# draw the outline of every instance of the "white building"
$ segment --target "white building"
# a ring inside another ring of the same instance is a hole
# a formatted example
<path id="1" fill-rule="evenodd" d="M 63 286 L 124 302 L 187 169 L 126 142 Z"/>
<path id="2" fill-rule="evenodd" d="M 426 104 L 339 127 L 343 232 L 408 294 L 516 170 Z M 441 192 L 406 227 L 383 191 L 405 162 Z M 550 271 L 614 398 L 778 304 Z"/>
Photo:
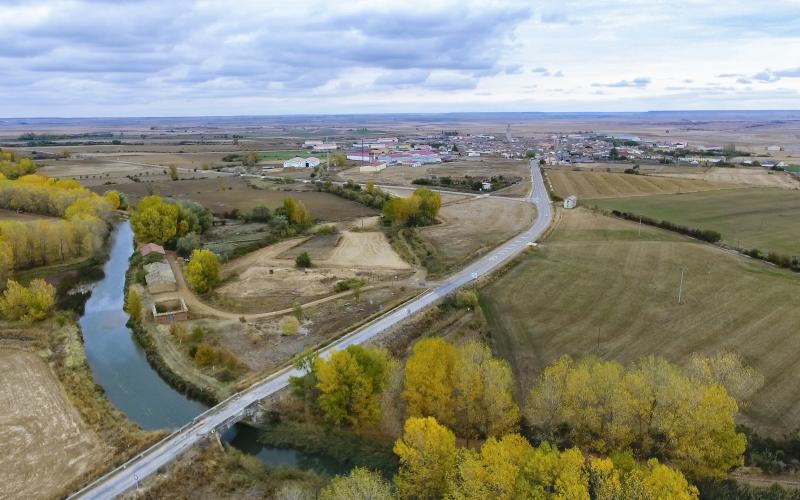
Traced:
<path id="1" fill-rule="evenodd" d="M 320 159 L 313 157 L 304 158 L 300 157 L 295 157 L 290 159 L 283 162 L 283 168 L 313 168 L 317 166 L 321 163 Z"/>
<path id="2" fill-rule="evenodd" d="M 316 152 L 321 152 L 334 151 L 338 149 L 338 145 L 335 143 L 320 143 L 322 144 L 315 145 L 312 149 Z"/>
<path id="3" fill-rule="evenodd" d="M 324 142 L 321 140 L 306 140 L 303 145 L 303 148 L 314 148 L 323 144 Z"/>
<path id="4" fill-rule="evenodd" d="M 563 200 L 563 207 L 566 209 L 571 209 L 575 208 L 577 204 L 577 200 L 576 196 L 572 195 Z"/>

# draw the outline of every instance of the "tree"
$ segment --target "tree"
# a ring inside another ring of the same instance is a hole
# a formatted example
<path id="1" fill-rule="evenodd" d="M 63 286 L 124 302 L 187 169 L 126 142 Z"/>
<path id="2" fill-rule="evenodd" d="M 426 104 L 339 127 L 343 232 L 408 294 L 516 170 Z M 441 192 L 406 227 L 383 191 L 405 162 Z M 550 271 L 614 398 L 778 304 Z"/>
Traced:
<path id="1" fill-rule="evenodd" d="M 318 403 L 328 421 L 336 425 L 348 424 L 357 428 L 377 424 L 380 420 L 380 397 L 386 383 L 388 374 L 388 354 L 383 350 L 352 345 L 345 349 L 332 354 L 328 360 L 317 358 L 314 367 L 319 394 Z"/>
<path id="2" fill-rule="evenodd" d="M 142 305 L 141 300 L 136 290 L 131 287 L 128 291 L 125 304 L 125 310 L 129 313 L 130 317 L 133 321 L 138 321 L 141 319 L 141 315 Z"/>
<path id="3" fill-rule="evenodd" d="M 120 208 L 121 204 L 121 199 L 120 194 L 116 191 L 109 191 L 104 194 L 104 197 L 109 204 L 112 210 L 116 210 Z"/>
<path id="4" fill-rule="evenodd" d="M 296 201 L 291 197 L 287 197 L 283 203 L 283 210 L 289 220 L 293 224 L 303 226 L 307 225 L 311 223 L 311 214 L 305 207 L 302 202 Z"/>
<path id="5" fill-rule="evenodd" d="M 340 169 L 345 167 L 346 165 L 347 158 L 346 157 L 343 153 L 336 153 L 335 155 L 334 153 L 332 160 L 333 166 Z"/>
<path id="6" fill-rule="evenodd" d="M 300 323 L 298 319 L 294 316 L 284 316 L 280 322 L 280 326 L 282 334 L 286 336 L 293 336 L 298 334 L 300 329 Z"/>
<path id="7" fill-rule="evenodd" d="M 741 407 L 747 406 L 751 397 L 763 386 L 764 377 L 751 367 L 745 365 L 740 355 L 733 352 L 722 352 L 710 357 L 704 357 L 694 353 L 687 368 L 688 375 L 694 380 L 705 385 L 712 385 L 716 384 L 724 387 L 729 394 L 736 399 L 737 404 Z"/>
<path id="8" fill-rule="evenodd" d="M 456 293 L 455 302 L 457 307 L 461 308 L 465 308 L 476 309 L 479 303 L 477 291 L 473 290 L 460 290 Z"/>
<path id="9" fill-rule="evenodd" d="M 302 268 L 306 268 L 311 267 L 312 263 L 308 252 L 304 251 L 295 258 L 295 262 L 297 267 Z"/>
<path id="10" fill-rule="evenodd" d="M 408 414 L 413 417 L 433 416 L 440 422 L 446 425 L 453 425 L 455 417 L 455 405 L 452 398 L 453 384 L 453 367 L 456 361 L 456 350 L 452 345 L 440 338 L 429 338 L 418 341 L 414 346 L 412 353 L 406 364 L 404 378 L 404 388 L 402 394 L 406 402 Z"/>
<path id="11" fill-rule="evenodd" d="M 547 498 L 585 500 L 589 500 L 588 481 L 588 475 L 584 467 L 585 461 L 581 452 L 576 448 L 561 451 L 545 442 L 534 451 L 530 459 L 523 470 L 520 482 L 520 497 L 527 498 Z"/>
<path id="12" fill-rule="evenodd" d="M 179 177 L 178 172 L 178 170 L 175 164 L 171 164 L 168 166 L 169 170 L 170 179 L 173 181 L 177 181 Z"/>
<path id="13" fill-rule="evenodd" d="M 293 305 L 293 309 L 292 314 L 298 321 L 302 321 L 304 314 L 304 312 L 301 304 L 297 303 Z"/>
<path id="14" fill-rule="evenodd" d="M 195 232 L 191 232 L 177 239 L 176 244 L 176 250 L 177 254 L 183 257 L 189 257 L 194 250 L 198 249 L 202 246 L 199 235 Z"/>
<path id="15" fill-rule="evenodd" d="M 525 154 L 525 158 L 528 159 L 534 159 L 536 155 L 535 151 L 531 150 L 527 150 Z"/>
<path id="16" fill-rule="evenodd" d="M 248 151 L 242 158 L 242 163 L 244 166 L 253 167 L 257 164 L 260 158 L 258 152 L 254 151 Z"/>
<path id="17" fill-rule="evenodd" d="M 320 493 L 319 500 L 390 500 L 393 498 L 389 483 L 382 478 L 380 474 L 373 472 L 361 467 L 356 467 L 346 476 L 336 476 Z"/>
<path id="18" fill-rule="evenodd" d="M 449 479 L 449 499 L 478 499 L 491 498 L 500 500 L 522 498 L 517 492 L 522 474 L 533 454 L 533 449 L 526 439 L 514 433 L 498 439 L 490 438 L 483 444 L 479 452 L 471 450 L 461 450 L 458 456 L 456 469 Z"/>
<path id="19" fill-rule="evenodd" d="M 201 249 L 193 251 L 189 262 L 185 268 L 186 281 L 194 290 L 201 294 L 209 291 L 220 282 L 220 264 L 219 260 L 215 254 L 209 250 Z"/>
<path id="20" fill-rule="evenodd" d="M 372 181 L 368 181 L 365 187 L 365 191 L 370 194 L 374 194 L 374 193 L 376 189 L 375 183 Z"/>
<path id="21" fill-rule="evenodd" d="M 293 363 L 294 368 L 303 372 L 302 376 L 289 378 L 289 386 L 293 394 L 303 399 L 305 410 L 306 418 L 309 418 L 311 411 L 311 402 L 317 398 L 317 385 L 318 381 L 316 375 L 316 360 L 318 356 L 316 352 L 312 350 L 308 350 L 297 356 Z"/>
<path id="22" fill-rule="evenodd" d="M 131 218 L 131 224 L 137 240 L 141 243 L 153 242 L 163 244 L 175 236 L 178 230 L 177 224 L 180 211 L 178 206 L 165 202 L 160 196 L 152 195 L 143 198 L 140 202 Z"/>
<path id="23" fill-rule="evenodd" d="M 661 500 L 695 500 L 700 496 L 697 488 L 689 484 L 681 473 L 659 463 L 657 459 L 650 459 L 645 467 L 638 467 L 626 474 L 622 481 L 623 498 L 639 498 Z"/>
<path id="24" fill-rule="evenodd" d="M 447 490 L 447 478 L 453 473 L 456 463 L 456 452 L 455 435 L 448 429 L 436 421 L 434 417 L 416 418 L 412 417 L 406 421 L 403 436 L 395 442 L 394 451 L 399 458 L 400 466 L 394 481 L 400 498 L 433 499 L 442 498 Z"/>
<path id="25" fill-rule="evenodd" d="M 6 289 L 0 297 L 0 313 L 8 320 L 21 320 L 26 323 L 31 323 L 45 319 L 51 312 L 55 303 L 55 295 L 56 291 L 54 286 L 41 279 L 33 279 L 28 288 L 13 280 L 7 280 Z"/>

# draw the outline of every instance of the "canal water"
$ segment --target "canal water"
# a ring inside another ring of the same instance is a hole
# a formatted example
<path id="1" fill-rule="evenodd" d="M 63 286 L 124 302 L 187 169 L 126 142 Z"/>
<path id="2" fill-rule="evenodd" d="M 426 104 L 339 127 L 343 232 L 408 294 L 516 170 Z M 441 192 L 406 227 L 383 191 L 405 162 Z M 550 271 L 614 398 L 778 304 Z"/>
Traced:
<path id="1" fill-rule="evenodd" d="M 126 323 L 129 315 L 123 311 L 125 278 L 129 259 L 134 250 L 133 235 L 129 222 L 125 221 L 118 224 L 111 235 L 110 257 L 104 267 L 105 277 L 95 285 L 85 307 L 85 311 L 79 322 L 83 335 L 86 354 L 96 382 L 104 389 L 109 400 L 131 420 L 148 430 L 178 428 L 207 409 L 205 405 L 189 398 L 169 386 L 150 365 L 142 348 L 138 345 Z M 283 465 L 313 470 L 325 474 L 336 474 L 345 471 L 340 464 L 322 457 L 294 450 L 264 447 L 258 443 L 255 429 L 237 425 L 225 434 L 226 441 L 243 451 L 257 456 L 271 466 Z"/>

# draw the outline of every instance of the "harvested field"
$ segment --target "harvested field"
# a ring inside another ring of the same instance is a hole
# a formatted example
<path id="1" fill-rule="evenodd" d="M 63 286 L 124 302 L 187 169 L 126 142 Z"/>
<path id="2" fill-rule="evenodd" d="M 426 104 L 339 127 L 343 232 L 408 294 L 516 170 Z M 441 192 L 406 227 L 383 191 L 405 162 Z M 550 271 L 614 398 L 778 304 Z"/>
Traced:
<path id="1" fill-rule="evenodd" d="M 335 247 L 341 239 L 341 235 L 337 233 L 316 235 L 285 251 L 277 256 L 278 259 L 284 259 L 293 260 L 303 252 L 307 252 L 313 261 L 316 261 L 328 259 Z"/>
<path id="2" fill-rule="evenodd" d="M 462 201 L 475 197 L 478 193 L 472 194 L 456 194 L 448 192 L 449 193 L 440 193 L 442 200 L 442 204 L 443 206 Z M 383 191 L 398 197 L 408 197 L 419 187 L 424 187 L 422 186 L 418 186 L 416 187 L 381 187 L 380 189 Z"/>
<path id="3" fill-rule="evenodd" d="M 756 248 L 764 252 L 773 251 L 791 256 L 800 254 L 800 191 L 775 188 L 747 188 L 745 189 L 725 190 L 683 194 L 587 201 L 586 204 L 595 204 L 606 209 L 615 209 L 700 229 L 716 230 L 722 234 L 724 244 L 747 249 Z"/>
<path id="4" fill-rule="evenodd" d="M 439 214 L 442 224 L 419 229 L 419 235 L 433 247 L 447 269 L 455 267 L 505 241 L 530 226 L 535 215 L 535 208 L 529 203 L 497 199 L 487 197 L 467 200 L 442 207 Z"/>
<path id="5" fill-rule="evenodd" d="M 600 172 L 578 171 L 562 169 L 551 169 L 546 171 L 546 177 L 550 180 L 555 194 L 563 198 L 575 194 L 579 199 L 588 198 L 605 198 L 702 191 L 735 187 L 729 184 L 711 182 L 703 180 L 670 178 L 657 176 Z"/>
<path id="6" fill-rule="evenodd" d="M 562 212 L 563 219 L 551 237 L 497 280 L 481 291 L 482 303 L 490 324 L 496 351 L 512 363 L 524 395 L 546 365 L 562 355 L 581 356 L 591 354 L 628 363 L 652 353 L 683 365 L 694 352 L 710 354 L 723 350 L 737 351 L 766 378 L 766 383 L 742 416 L 742 421 L 764 433 L 780 434 L 796 429 L 800 411 L 800 338 L 797 334 L 800 315 L 795 299 L 800 295 L 800 282 L 795 274 L 779 270 L 760 262 L 730 254 L 722 249 L 645 226 L 639 236 L 637 224 L 620 221 L 579 209 Z M 677 299 L 681 268 L 684 272 L 682 304 Z"/>
<path id="7" fill-rule="evenodd" d="M 62 392 L 59 384 L 47 365 L 36 354 L 10 349 L 0 349 L 0 417 L 0 498 L 45 498 L 64 493 L 61 489 L 102 461 L 107 451 L 101 445 L 97 436 L 84 423 L 77 412 Z"/>
<path id="8" fill-rule="evenodd" d="M 320 262 L 321 265 L 331 266 L 390 269 L 405 270 L 410 269 L 409 265 L 398 256 L 391 246 L 382 232 L 354 232 L 346 231 L 328 259 Z"/>
<path id="9" fill-rule="evenodd" d="M 361 173 L 357 167 L 339 173 L 339 177 L 345 180 L 351 179 L 357 182 L 365 182 L 372 181 L 378 184 L 413 186 L 412 181 L 418 178 L 424 178 L 430 175 L 459 177 L 470 176 L 478 177 L 503 175 L 510 177 L 522 177 L 521 183 L 529 187 L 530 176 L 529 165 L 527 161 L 491 159 L 465 160 L 417 167 L 399 166 L 389 167 L 377 173 Z"/>
<path id="10" fill-rule="evenodd" d="M 691 179 L 719 183 L 741 184 L 751 186 L 794 188 L 800 188 L 800 181 L 795 177 L 784 172 L 773 172 L 760 167 L 752 168 L 717 168 L 715 167 L 703 172 L 681 173 L 662 172 L 659 175 L 683 179 Z"/>
<path id="11" fill-rule="evenodd" d="M 338 221 L 366 215 L 373 215 L 377 211 L 331 194 L 314 191 L 302 184 L 277 190 L 256 189 L 250 186 L 247 181 L 239 177 L 224 177 L 211 179 L 168 181 L 153 183 L 133 183 L 118 186 L 114 188 L 127 195 L 128 199 L 135 203 L 152 192 L 167 197 L 188 199 L 201 203 L 216 214 L 221 214 L 235 209 L 250 210 L 254 207 L 263 205 L 271 209 L 281 206 L 285 198 L 290 197 L 303 203 L 311 212 L 314 218 L 329 221 Z"/>

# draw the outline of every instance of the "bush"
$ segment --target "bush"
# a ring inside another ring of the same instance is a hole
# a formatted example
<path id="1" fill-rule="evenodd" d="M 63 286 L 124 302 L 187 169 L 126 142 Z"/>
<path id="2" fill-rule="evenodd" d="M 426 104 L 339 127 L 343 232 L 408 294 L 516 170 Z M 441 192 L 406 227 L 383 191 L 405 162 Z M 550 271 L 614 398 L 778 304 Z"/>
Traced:
<path id="1" fill-rule="evenodd" d="M 462 308 L 469 308 L 473 309 L 477 308 L 478 304 L 478 295 L 476 291 L 472 290 L 461 290 L 457 292 L 455 302 L 457 307 Z"/>
<path id="2" fill-rule="evenodd" d="M 176 252 L 183 257 L 189 257 L 193 251 L 201 247 L 201 243 L 199 235 L 193 232 L 177 239 L 176 248 Z"/>
<path id="3" fill-rule="evenodd" d="M 280 323 L 280 327 L 283 335 L 288 336 L 293 336 L 298 334 L 300 329 L 300 323 L 298 319 L 294 316 L 286 316 L 281 319 Z"/>
<path id="4" fill-rule="evenodd" d="M 295 262 L 298 268 L 309 268 L 312 264 L 310 256 L 307 252 L 303 252 L 295 258 Z"/>
<path id="5" fill-rule="evenodd" d="M 334 286 L 334 292 L 339 293 L 358 288 L 362 287 L 365 283 L 361 280 L 356 278 L 349 278 L 344 280 L 338 281 Z"/>

